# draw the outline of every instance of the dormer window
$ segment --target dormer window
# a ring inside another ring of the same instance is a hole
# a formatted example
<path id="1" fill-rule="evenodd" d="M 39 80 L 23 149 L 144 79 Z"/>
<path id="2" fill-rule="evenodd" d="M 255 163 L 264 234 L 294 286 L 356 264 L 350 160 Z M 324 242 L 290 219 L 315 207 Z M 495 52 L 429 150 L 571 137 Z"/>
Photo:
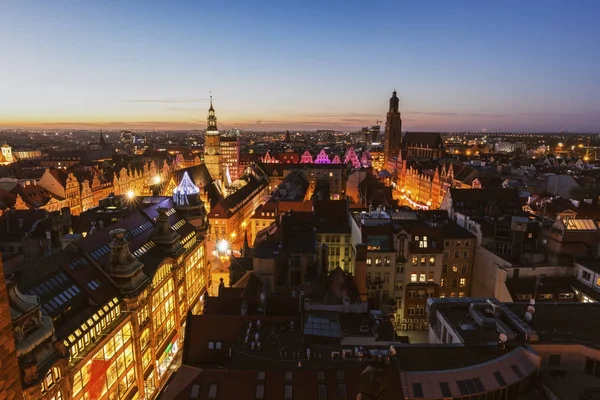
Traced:
<path id="1" fill-rule="evenodd" d="M 35 321 L 32 319 L 28 319 L 24 324 L 22 329 L 24 337 L 28 336 L 29 334 L 35 330 L 36 326 Z"/>
<path id="2" fill-rule="evenodd" d="M 591 273 L 588 271 L 583 270 L 581 275 L 583 280 L 589 281 L 591 278 Z"/>

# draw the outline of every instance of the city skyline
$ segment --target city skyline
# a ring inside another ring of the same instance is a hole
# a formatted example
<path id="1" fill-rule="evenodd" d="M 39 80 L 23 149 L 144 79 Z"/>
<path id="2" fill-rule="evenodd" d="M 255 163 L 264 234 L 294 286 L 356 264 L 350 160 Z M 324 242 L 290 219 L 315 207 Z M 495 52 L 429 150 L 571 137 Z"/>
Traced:
<path id="1" fill-rule="evenodd" d="M 10 38 L 0 47 L 6 58 L 0 67 L 0 128 L 20 127 L 110 129 L 205 129 L 209 94 L 212 90 L 221 129 L 274 130 L 332 129 L 352 131 L 385 119 L 388 99 L 394 89 L 398 90 L 404 130 L 426 131 L 556 131 L 595 132 L 600 125 L 600 84 L 596 72 L 600 56 L 594 49 L 600 34 L 594 18 L 600 8 L 595 2 L 578 2 L 575 6 L 558 2 L 506 3 L 491 5 L 464 1 L 457 7 L 441 2 L 426 6 L 382 2 L 365 9 L 359 3 L 265 4 L 254 8 L 240 2 L 222 5 L 179 2 L 175 8 L 151 2 L 140 8 L 128 3 L 87 4 L 30 2 L 5 4 L 0 21 L 0 35 Z"/>

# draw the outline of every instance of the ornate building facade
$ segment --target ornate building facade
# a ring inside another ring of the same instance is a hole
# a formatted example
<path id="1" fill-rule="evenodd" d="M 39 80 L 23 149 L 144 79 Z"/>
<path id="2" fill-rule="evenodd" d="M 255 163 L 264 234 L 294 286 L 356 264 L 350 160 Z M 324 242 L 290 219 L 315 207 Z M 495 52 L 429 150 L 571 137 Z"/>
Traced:
<path id="1" fill-rule="evenodd" d="M 210 282 L 210 271 L 205 262 L 205 238 L 207 221 L 198 190 L 190 190 L 186 187 L 177 187 L 172 198 L 149 197 L 151 203 L 139 208 L 123 207 L 132 201 L 126 196 L 112 197 L 114 203 L 106 204 L 101 214 L 93 210 L 82 216 L 94 226 L 84 238 L 69 244 L 68 248 L 41 260 L 33 260 L 20 266 L 18 280 L 23 293 L 9 284 L 9 296 L 16 340 L 16 352 L 23 371 L 23 388 L 27 399 L 65 400 L 70 399 L 134 399 L 153 398 L 169 377 L 169 367 L 180 351 L 183 341 L 187 315 L 202 312 L 202 296 Z M 115 209 L 128 210 L 124 218 L 104 225 L 94 223 L 95 219 Z"/>

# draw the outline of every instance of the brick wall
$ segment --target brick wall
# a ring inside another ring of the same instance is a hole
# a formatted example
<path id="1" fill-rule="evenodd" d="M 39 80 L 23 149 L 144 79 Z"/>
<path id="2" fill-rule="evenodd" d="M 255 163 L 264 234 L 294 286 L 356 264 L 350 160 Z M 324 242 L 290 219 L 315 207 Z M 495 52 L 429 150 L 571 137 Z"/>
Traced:
<path id="1" fill-rule="evenodd" d="M 4 275 L 4 270 L 0 258 L 0 400 L 9 400 L 22 398 L 22 390 L 20 378 L 20 370 L 17 357 L 16 352 L 12 321 L 10 313 L 8 297 Z"/>

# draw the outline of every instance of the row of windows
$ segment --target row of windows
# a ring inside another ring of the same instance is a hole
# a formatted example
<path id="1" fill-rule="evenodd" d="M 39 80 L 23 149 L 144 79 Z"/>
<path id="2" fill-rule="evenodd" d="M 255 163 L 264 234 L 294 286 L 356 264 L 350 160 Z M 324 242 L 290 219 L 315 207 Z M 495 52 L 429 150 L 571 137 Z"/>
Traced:
<path id="1" fill-rule="evenodd" d="M 386 266 L 391 266 L 391 261 L 390 257 L 383 257 L 370 258 L 370 257 L 366 259 L 366 265 L 370 265 L 381 266 L 381 265 Z"/>
<path id="2" fill-rule="evenodd" d="M 464 259 L 468 259 L 469 255 L 469 253 L 467 250 L 463 250 L 462 253 L 462 258 Z M 461 254 L 459 250 L 455 250 L 454 253 L 454 258 L 461 258 Z M 443 255 L 444 260 L 446 260 L 449 258 L 449 254 L 448 252 L 444 252 Z"/>
<path id="3" fill-rule="evenodd" d="M 431 291 L 427 292 L 424 290 L 410 290 L 409 293 L 409 298 L 420 298 L 433 297 L 434 295 L 435 294 Z"/>
<path id="4" fill-rule="evenodd" d="M 457 284 L 459 284 L 461 288 L 466 287 L 466 278 L 460 278 L 460 280 L 454 279 L 452 279 L 451 284 L 452 289 L 457 287 Z M 440 284 L 441 287 L 446 287 L 446 280 L 443 278 L 442 277 Z"/>
<path id="5" fill-rule="evenodd" d="M 462 264 L 460 268 L 461 275 L 462 274 L 467 274 L 468 266 L 467 264 Z M 453 273 L 458 273 L 459 271 L 459 266 L 455 264 L 453 264 L 451 269 Z M 448 271 L 448 265 L 446 264 L 445 263 L 442 267 L 442 273 L 447 273 Z"/>
<path id="6" fill-rule="evenodd" d="M 432 272 L 431 271 L 428 275 L 423 273 L 420 274 L 414 273 L 411 274 L 411 283 L 425 283 L 429 281 L 430 282 L 434 280 L 434 273 Z"/>
<path id="7" fill-rule="evenodd" d="M 457 293 L 455 292 L 451 292 L 449 296 L 449 297 L 454 298 L 458 297 L 457 296 Z M 440 298 L 444 298 L 446 297 L 446 293 L 442 292 L 440 292 L 439 295 Z M 464 297 L 465 293 L 463 292 L 458 292 L 458 296 L 460 298 Z"/>
<path id="8" fill-rule="evenodd" d="M 430 255 L 428 256 L 425 255 L 421 256 L 413 256 L 412 259 L 412 265 L 415 266 L 419 265 L 419 260 L 421 266 L 427 266 L 427 261 L 429 261 L 429 266 L 434 266 L 436 261 L 436 259 L 435 255 Z"/>
<path id="9" fill-rule="evenodd" d="M 469 247 L 470 245 L 470 241 L 468 240 L 460 241 L 462 240 L 455 240 L 454 242 L 454 246 L 459 247 L 461 247 L 461 245 L 465 247 Z M 449 240 L 445 240 L 444 242 L 444 246 L 447 247 L 451 246 L 451 241 Z"/>
<path id="10" fill-rule="evenodd" d="M 64 341 L 66 347 L 70 348 L 70 354 L 72 359 L 82 352 L 99 336 L 102 331 L 120 316 L 120 308 L 119 304 L 115 303 L 111 300 L 111 301 L 80 326 Z"/>

